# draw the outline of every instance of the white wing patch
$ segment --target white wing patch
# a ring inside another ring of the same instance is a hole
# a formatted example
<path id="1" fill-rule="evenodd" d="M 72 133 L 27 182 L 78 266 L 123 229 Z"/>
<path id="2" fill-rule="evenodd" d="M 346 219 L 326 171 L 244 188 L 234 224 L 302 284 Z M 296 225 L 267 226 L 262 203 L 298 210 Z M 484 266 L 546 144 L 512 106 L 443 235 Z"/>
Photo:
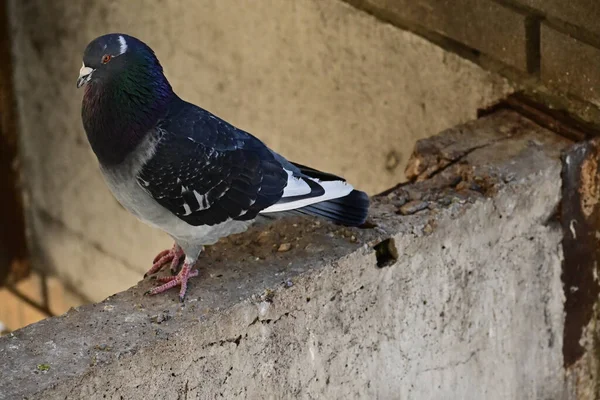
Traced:
<path id="1" fill-rule="evenodd" d="M 343 181 L 321 181 L 317 179 L 308 178 L 317 183 L 326 191 L 323 195 L 280 204 L 275 204 L 261 211 L 260 214 L 293 210 L 313 204 L 346 196 L 354 189 L 351 185 Z M 311 190 L 307 183 L 300 179 L 292 176 L 292 172 L 285 170 L 288 174 L 288 180 L 287 185 L 284 189 L 283 198 L 306 194 L 310 193 Z"/>
<path id="2" fill-rule="evenodd" d="M 119 55 L 121 55 L 123 54 L 127 51 L 128 47 L 127 43 L 124 37 L 122 36 L 118 36 L 118 38 L 120 45 L 120 51 Z"/>
<path id="3" fill-rule="evenodd" d="M 311 189 L 307 183 L 303 180 L 299 178 L 293 176 L 291 171 L 285 170 L 287 172 L 288 176 L 287 184 L 285 188 L 283 193 L 282 198 L 307 194 L 311 192 Z"/>
<path id="4" fill-rule="evenodd" d="M 208 209 L 210 206 L 206 195 L 202 195 L 198 193 L 198 192 L 194 190 L 193 193 L 199 205 L 199 207 L 197 211 Z"/>

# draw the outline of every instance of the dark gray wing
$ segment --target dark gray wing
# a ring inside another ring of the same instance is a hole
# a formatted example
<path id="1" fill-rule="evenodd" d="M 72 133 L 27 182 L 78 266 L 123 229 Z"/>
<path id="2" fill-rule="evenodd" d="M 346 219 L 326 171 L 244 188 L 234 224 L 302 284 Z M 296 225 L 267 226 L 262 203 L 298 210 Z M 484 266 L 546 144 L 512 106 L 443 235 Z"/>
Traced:
<path id="1" fill-rule="evenodd" d="M 161 136 L 154 154 L 142 168 L 138 175 L 138 182 L 157 202 L 184 221 L 192 225 L 213 225 L 229 220 L 253 220 L 260 211 L 279 201 L 287 183 L 288 175 L 274 155 L 260 140 L 216 117 L 207 111 L 180 100 L 174 105 L 168 116 L 159 126 Z"/>

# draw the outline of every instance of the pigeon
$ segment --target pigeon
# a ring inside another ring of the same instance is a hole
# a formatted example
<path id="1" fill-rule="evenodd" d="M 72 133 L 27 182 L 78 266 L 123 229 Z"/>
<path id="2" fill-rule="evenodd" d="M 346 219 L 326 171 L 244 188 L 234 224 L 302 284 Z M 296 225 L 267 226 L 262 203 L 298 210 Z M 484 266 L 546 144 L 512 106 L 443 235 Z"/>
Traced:
<path id="1" fill-rule="evenodd" d="M 179 300 L 184 301 L 189 278 L 197 276 L 196 263 L 202 250 L 227 236 L 243 232 L 255 221 L 268 221 L 278 216 L 301 215 L 316 217 L 344 226 L 360 226 L 366 221 L 370 198 L 363 192 L 355 189 L 341 177 L 292 162 L 270 149 L 257 137 L 236 127 L 206 110 L 184 100 L 174 93 L 153 50 L 141 40 L 126 34 L 113 33 L 101 36 L 90 42 L 85 49 L 77 83 L 78 88 L 84 87 L 81 112 L 83 126 L 90 145 L 97 158 L 100 170 L 108 187 L 123 207 L 142 221 L 165 232 L 174 239 L 173 247 L 158 254 L 146 276 L 155 274 L 169 263 L 173 274 L 156 279 L 162 284 L 146 292 L 152 296 L 179 285 Z"/>

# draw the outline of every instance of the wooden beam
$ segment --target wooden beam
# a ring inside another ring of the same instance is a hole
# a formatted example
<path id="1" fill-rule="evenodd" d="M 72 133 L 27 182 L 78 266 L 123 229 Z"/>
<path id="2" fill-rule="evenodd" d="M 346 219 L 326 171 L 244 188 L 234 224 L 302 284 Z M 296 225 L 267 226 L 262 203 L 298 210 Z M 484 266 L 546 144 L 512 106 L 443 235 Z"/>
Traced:
<path id="1" fill-rule="evenodd" d="M 8 282 L 15 282 L 29 274 L 29 267 L 25 227 L 24 209 L 19 181 L 18 146 L 18 135 L 15 97 L 12 82 L 12 62 L 10 32 L 6 0 L 0 0 L 0 57 L 3 61 L 0 65 L 0 203 L 0 286 Z"/>

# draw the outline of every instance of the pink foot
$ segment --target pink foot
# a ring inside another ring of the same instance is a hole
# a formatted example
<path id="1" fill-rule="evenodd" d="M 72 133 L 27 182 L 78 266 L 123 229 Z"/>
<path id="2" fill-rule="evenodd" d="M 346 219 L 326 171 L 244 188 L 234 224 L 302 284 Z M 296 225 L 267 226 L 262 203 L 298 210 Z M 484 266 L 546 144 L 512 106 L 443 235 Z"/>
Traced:
<path id="1" fill-rule="evenodd" d="M 172 249 L 163 251 L 158 254 L 153 261 L 153 265 L 144 276 L 144 278 L 157 272 L 161 270 L 164 265 L 170 262 L 171 264 L 170 268 L 173 275 L 175 274 L 181 260 L 184 255 L 182 248 L 175 243 L 172 248 Z"/>
<path id="2" fill-rule="evenodd" d="M 188 262 L 184 262 L 184 264 L 180 272 L 176 276 L 170 277 L 162 277 L 156 278 L 159 282 L 167 282 L 146 292 L 145 294 L 154 295 L 165 291 L 176 286 L 180 286 L 179 298 L 182 303 L 184 300 L 187 288 L 187 282 L 189 278 L 194 277 L 198 275 L 198 270 L 191 271 L 191 267 Z"/>

